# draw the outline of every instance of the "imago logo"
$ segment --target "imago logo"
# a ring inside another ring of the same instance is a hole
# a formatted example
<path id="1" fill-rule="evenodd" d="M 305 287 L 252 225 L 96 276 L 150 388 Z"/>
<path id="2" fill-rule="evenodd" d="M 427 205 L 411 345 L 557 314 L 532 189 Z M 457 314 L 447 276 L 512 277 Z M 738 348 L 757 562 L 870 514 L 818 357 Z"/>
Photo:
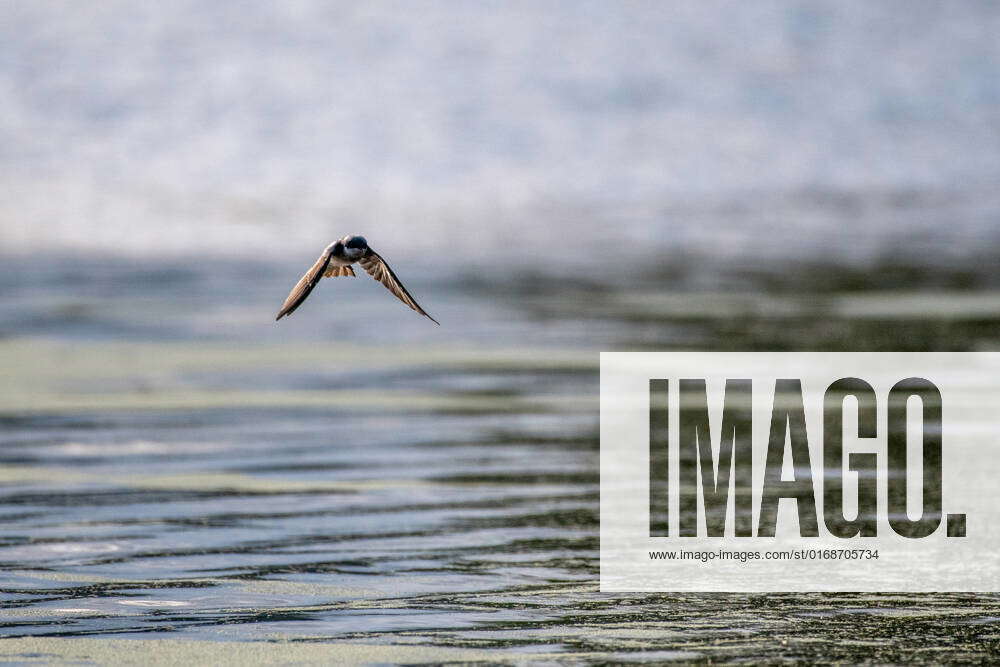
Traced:
<path id="1" fill-rule="evenodd" d="M 728 506 L 735 508 L 731 534 L 736 537 L 775 536 L 779 500 L 787 497 L 796 504 L 799 536 L 818 537 L 821 520 L 831 535 L 844 539 L 877 536 L 879 528 L 878 457 L 885 455 L 887 494 L 886 510 L 887 524 L 896 534 L 913 539 L 929 536 L 940 527 L 942 515 L 942 395 L 931 380 L 914 376 L 896 381 L 883 399 L 888 407 L 885 452 L 852 453 L 845 458 L 843 440 L 845 398 L 851 397 L 857 404 L 857 438 L 874 440 L 878 434 L 877 410 L 879 397 L 870 383 L 859 377 L 837 378 L 825 389 L 822 414 L 822 476 L 814 476 L 800 378 L 775 379 L 767 442 L 759 444 L 766 449 L 756 522 L 752 505 L 754 483 L 752 378 L 726 379 L 716 443 L 713 447 L 705 378 L 681 378 L 675 383 L 680 397 L 673 416 L 669 408 L 670 379 L 649 380 L 649 535 L 669 536 L 670 457 L 669 438 L 671 423 L 677 426 L 679 483 L 673 487 L 679 498 L 679 536 L 724 536 Z M 921 490 L 922 505 L 917 519 L 910 519 L 907 512 L 908 483 L 907 412 L 910 397 L 919 399 Z M 847 518 L 844 507 L 844 472 L 857 475 L 854 517 Z M 948 514 L 947 536 L 965 537 L 965 514 Z M 822 486 L 823 514 L 819 518 L 816 504 L 817 486 Z M 703 520 L 699 525 L 699 500 L 704 505 Z M 792 471 L 788 479 L 781 475 L 786 467 Z"/>
<path id="2" fill-rule="evenodd" d="M 601 588 L 608 591 L 1000 591 L 1000 505 L 997 492 L 1000 470 L 1000 353 L 601 353 Z"/>

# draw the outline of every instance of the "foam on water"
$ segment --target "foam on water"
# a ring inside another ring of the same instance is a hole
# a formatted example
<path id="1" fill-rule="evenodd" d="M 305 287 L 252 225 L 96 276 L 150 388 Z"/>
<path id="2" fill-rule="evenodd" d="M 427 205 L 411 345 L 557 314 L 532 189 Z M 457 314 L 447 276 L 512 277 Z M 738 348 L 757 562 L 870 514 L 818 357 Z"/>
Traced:
<path id="1" fill-rule="evenodd" d="M 748 3 L 616 4 L 569 1 L 483 5 L 456 2 L 398 3 L 263 2 L 83 3 L 53 1 L 5 4 L 0 29 L 0 229 L 6 253 L 58 248 L 155 256 L 202 254 L 313 256 L 331 238 L 358 231 L 398 258 L 447 245 L 462 252 L 455 264 L 495 266 L 538 261 L 552 242 L 561 247 L 548 261 L 593 264 L 595 251 L 610 250 L 608 261 L 678 249 L 728 257 L 761 254 L 847 256 L 911 245 L 924 254 L 971 252 L 997 240 L 1000 104 L 1000 9 L 993 3 L 834 2 L 806 4 L 789 0 Z"/>

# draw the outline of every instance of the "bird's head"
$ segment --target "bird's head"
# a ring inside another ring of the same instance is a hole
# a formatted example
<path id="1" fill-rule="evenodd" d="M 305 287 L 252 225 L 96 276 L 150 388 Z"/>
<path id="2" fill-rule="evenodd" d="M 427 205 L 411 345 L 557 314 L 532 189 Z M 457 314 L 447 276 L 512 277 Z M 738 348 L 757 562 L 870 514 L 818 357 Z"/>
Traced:
<path id="1" fill-rule="evenodd" d="M 361 257 L 368 247 L 366 239 L 364 237 L 355 235 L 349 235 L 344 237 L 341 241 L 344 247 L 344 251 L 345 255 L 352 258 Z"/>

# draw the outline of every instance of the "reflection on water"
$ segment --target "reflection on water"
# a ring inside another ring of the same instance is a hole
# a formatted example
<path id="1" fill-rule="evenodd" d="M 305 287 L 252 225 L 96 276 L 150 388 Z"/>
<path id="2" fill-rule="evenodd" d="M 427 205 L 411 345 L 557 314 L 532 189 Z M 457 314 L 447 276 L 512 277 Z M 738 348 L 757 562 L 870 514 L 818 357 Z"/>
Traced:
<path id="1" fill-rule="evenodd" d="M 410 645 L 438 646 L 456 660 L 526 657 L 599 661 L 725 659 L 781 657 L 893 661 L 920 658 L 930 636 L 953 659 L 980 659 L 996 649 L 1000 597 L 979 595 L 603 595 L 598 593 L 597 352 L 602 349 L 971 349 L 996 347 L 1000 309 L 995 291 L 955 287 L 945 275 L 919 295 L 896 293 L 875 274 L 863 290 L 795 290 L 749 281 L 742 290 L 654 290 L 655 277 L 636 276 L 635 287 L 609 282 L 587 288 L 515 281 L 413 285 L 442 312 L 443 328 L 430 327 L 381 291 L 361 292 L 326 284 L 286 326 L 270 322 L 286 283 L 279 267 L 262 265 L 257 282 L 241 282 L 236 267 L 165 267 L 156 270 L 108 261 L 92 274 L 85 262 L 58 280 L 34 279 L 27 263 L 3 287 L 6 340 L 0 341 L 0 482 L 1 633 L 20 639 L 14 654 L 98 655 L 91 644 L 46 642 L 55 637 L 150 638 L 316 642 L 346 660 L 418 661 L 435 659 Z M 364 331 L 329 307 L 349 296 L 359 312 L 401 326 L 393 331 Z M 160 649 L 182 657 L 186 644 L 166 642 Z M 332 654 L 288 653 L 308 662 Z M 358 653 L 373 643 L 384 653 Z"/>

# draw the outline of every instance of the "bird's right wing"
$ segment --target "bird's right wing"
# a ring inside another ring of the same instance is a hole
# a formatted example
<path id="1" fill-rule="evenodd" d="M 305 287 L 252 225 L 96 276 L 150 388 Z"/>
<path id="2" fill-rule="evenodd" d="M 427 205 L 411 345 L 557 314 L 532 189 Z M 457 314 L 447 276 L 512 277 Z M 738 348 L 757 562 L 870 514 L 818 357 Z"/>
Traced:
<path id="1" fill-rule="evenodd" d="M 277 315 L 276 320 L 280 320 L 284 316 L 292 313 L 308 296 L 322 277 L 332 257 L 331 252 L 325 252 L 316 262 L 302 277 L 290 292 Z"/>

